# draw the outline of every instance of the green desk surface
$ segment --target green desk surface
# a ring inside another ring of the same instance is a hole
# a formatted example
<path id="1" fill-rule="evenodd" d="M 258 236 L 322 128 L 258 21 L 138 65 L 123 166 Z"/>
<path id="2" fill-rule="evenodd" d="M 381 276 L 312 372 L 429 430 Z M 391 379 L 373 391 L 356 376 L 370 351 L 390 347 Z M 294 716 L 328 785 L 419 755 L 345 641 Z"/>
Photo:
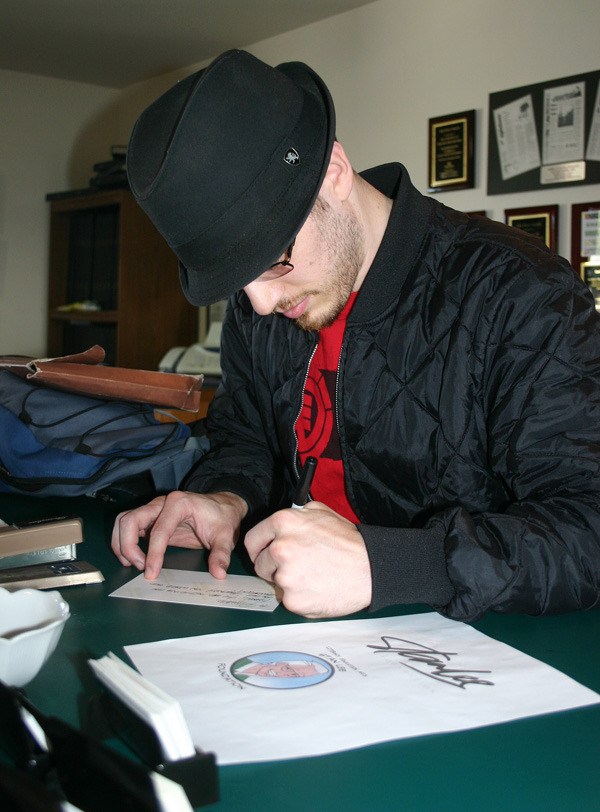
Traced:
<path id="1" fill-rule="evenodd" d="M 596 706 L 457 733 L 426 736 L 308 759 L 224 767 L 219 770 L 221 802 L 203 809 L 243 812 L 254 810 L 335 810 L 367 812 L 371 810 L 485 812 L 525 810 L 529 812 L 600 812 L 600 704 Z M 116 508 L 92 499 L 29 499 L 0 495 L 0 517 L 12 522 L 45 516 L 77 515 L 83 518 L 85 538 L 78 556 L 102 569 L 104 584 L 63 588 L 61 592 L 72 612 L 57 648 L 38 676 L 26 688 L 27 696 L 46 714 L 59 716 L 73 725 L 80 725 L 80 711 L 97 688 L 85 660 L 113 651 L 123 656 L 122 646 L 136 643 L 242 629 L 257 625 L 309 622 L 280 607 L 273 613 L 259 613 L 108 598 L 109 594 L 137 573 L 120 566 L 110 550 L 109 539 Z M 600 693 L 600 610 L 541 618 L 489 615 L 472 625 L 479 630 L 553 666 Z M 184 568 L 205 567 L 202 553 L 174 549 L 168 553 L 168 566 Z M 415 606 L 393 610 L 399 615 L 428 609 Z M 245 573 L 244 561 L 234 560 L 232 572 Z"/>

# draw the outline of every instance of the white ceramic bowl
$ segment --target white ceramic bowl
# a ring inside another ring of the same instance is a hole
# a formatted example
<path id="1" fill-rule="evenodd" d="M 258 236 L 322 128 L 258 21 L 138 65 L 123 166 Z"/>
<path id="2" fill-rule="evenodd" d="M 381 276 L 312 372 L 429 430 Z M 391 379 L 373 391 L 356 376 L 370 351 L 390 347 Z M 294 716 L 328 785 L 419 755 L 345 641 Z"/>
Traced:
<path id="1" fill-rule="evenodd" d="M 0 678 L 6 685 L 23 686 L 34 678 L 56 647 L 64 626 L 70 615 L 68 605 L 57 591 L 42 591 L 28 588 L 11 592 L 0 587 Z"/>

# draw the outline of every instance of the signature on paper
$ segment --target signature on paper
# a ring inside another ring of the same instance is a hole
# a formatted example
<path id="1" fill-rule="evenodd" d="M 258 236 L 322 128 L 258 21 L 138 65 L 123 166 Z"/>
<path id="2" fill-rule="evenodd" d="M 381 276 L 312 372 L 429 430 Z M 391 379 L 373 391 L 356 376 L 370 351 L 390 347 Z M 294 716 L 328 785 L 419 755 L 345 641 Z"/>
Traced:
<path id="1" fill-rule="evenodd" d="M 470 674 L 463 670 L 450 667 L 452 657 L 457 656 L 456 652 L 439 651 L 428 646 L 391 636 L 381 636 L 381 644 L 368 644 L 368 648 L 373 649 L 375 653 L 388 653 L 397 655 L 401 660 L 403 665 L 412 670 L 436 680 L 463 689 L 472 684 L 491 686 L 495 683 L 489 680 L 482 679 L 476 674 L 491 674 L 490 670 L 477 670 L 469 669 Z"/>

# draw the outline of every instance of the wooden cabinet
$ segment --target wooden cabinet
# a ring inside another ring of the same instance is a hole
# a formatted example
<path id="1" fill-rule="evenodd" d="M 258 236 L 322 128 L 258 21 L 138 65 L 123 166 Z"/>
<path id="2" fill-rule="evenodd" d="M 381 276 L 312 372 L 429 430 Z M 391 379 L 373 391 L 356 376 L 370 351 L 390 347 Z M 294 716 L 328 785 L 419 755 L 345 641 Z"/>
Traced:
<path id="1" fill-rule="evenodd" d="M 49 306 L 48 319 L 48 356 L 54 356 L 81 351 L 97 343 L 104 347 L 109 365 L 155 370 L 167 350 L 174 346 L 188 346 L 198 339 L 198 310 L 187 302 L 180 287 L 177 258 L 127 189 L 93 190 L 47 194 L 50 207 Z M 83 301 L 95 301 L 101 309 L 93 311 L 72 310 L 68 307 Z"/>

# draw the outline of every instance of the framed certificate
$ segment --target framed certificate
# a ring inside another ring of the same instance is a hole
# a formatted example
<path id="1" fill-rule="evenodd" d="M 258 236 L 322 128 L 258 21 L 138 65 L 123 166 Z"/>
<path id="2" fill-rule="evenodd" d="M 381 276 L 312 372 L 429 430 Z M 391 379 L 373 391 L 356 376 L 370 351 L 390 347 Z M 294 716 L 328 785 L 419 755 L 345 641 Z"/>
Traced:
<path id="1" fill-rule="evenodd" d="M 600 311 L 600 201 L 575 204 L 573 205 L 571 211 L 571 250 L 572 254 L 571 263 L 575 271 L 579 272 L 583 280 L 590 288 L 594 296 L 596 309 Z"/>
<path id="2" fill-rule="evenodd" d="M 558 209 L 557 205 L 505 209 L 505 220 L 506 224 L 526 232 L 540 239 L 553 251 L 557 252 Z"/>
<path id="3" fill-rule="evenodd" d="M 594 297 L 596 309 L 600 312 L 600 257 L 598 257 L 596 261 L 581 262 L 580 269 L 581 277 L 591 290 Z"/>
<path id="4" fill-rule="evenodd" d="M 571 264 L 576 271 L 581 271 L 581 264 L 591 259 L 600 257 L 600 201 L 574 204 L 571 209 Z"/>
<path id="5" fill-rule="evenodd" d="M 471 110 L 451 115 L 429 119 L 429 157 L 428 188 L 430 192 L 435 192 L 474 188 L 474 137 L 475 111 Z"/>

